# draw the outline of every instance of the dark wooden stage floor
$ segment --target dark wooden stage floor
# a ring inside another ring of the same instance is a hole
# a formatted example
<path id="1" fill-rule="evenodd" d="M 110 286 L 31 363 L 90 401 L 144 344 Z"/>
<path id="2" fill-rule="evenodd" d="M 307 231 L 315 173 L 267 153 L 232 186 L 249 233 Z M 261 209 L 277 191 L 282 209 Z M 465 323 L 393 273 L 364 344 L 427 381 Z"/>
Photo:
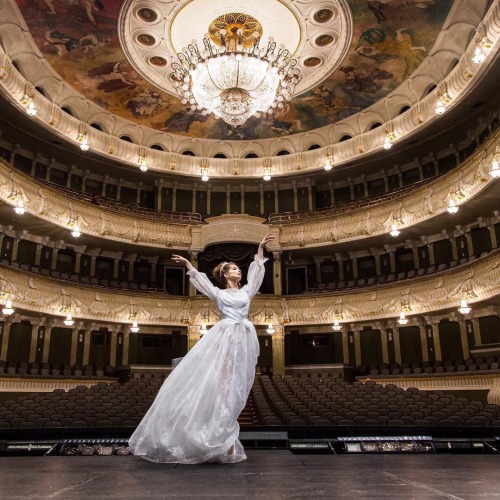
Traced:
<path id="1" fill-rule="evenodd" d="M 0 458 L 0 499 L 7 499 L 118 499 L 209 498 L 310 499 L 321 498 L 354 500 L 359 499 L 477 499 L 500 498 L 500 455 L 452 455 L 448 454 L 410 455 L 293 455 L 290 451 L 267 450 L 249 450 L 247 462 L 234 465 L 208 465 L 186 466 L 153 464 L 134 457 L 16 457 Z"/>

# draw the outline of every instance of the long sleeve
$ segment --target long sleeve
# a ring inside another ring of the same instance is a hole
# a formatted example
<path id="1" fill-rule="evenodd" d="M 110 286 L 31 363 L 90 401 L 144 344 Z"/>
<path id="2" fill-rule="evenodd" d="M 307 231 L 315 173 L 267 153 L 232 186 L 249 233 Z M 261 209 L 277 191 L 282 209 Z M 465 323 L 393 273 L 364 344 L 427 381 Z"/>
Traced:
<path id="1" fill-rule="evenodd" d="M 265 274 L 265 269 L 264 265 L 268 258 L 259 259 L 257 255 L 255 255 L 254 260 L 249 267 L 247 278 L 247 289 L 250 297 L 253 297 L 257 292 L 262 284 L 263 279 Z"/>
<path id="2" fill-rule="evenodd" d="M 190 277 L 190 281 L 196 289 L 209 298 L 215 302 L 217 302 L 218 295 L 219 289 L 212 284 L 208 278 L 205 273 L 200 272 L 195 269 L 190 270 L 186 273 Z"/>

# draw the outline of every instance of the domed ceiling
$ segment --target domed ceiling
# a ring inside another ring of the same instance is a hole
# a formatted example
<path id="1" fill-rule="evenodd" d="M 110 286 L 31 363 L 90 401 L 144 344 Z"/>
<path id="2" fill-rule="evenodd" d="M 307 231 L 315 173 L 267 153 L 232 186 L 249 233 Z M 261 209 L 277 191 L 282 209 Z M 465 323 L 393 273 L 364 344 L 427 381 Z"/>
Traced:
<path id="1" fill-rule="evenodd" d="M 214 20 L 228 4 L 245 8 L 246 2 L 206 1 L 202 5 L 213 5 L 201 16 L 188 23 L 193 16 L 177 16 L 192 1 L 52 0 L 16 0 L 38 48 L 57 73 L 75 89 L 106 110 L 134 122 L 164 132 L 209 139 L 244 140 L 270 138 L 305 132 L 334 123 L 370 106 L 398 87 L 419 65 L 431 50 L 450 11 L 454 0 L 341 0 L 282 2 L 275 0 L 248 2 L 248 14 L 257 16 L 262 12 L 263 41 L 270 36 L 293 41 L 293 50 L 304 77 L 296 89 L 300 94 L 271 116 L 253 117 L 240 127 L 231 126 L 213 116 L 185 110 L 179 98 L 162 86 L 151 83 L 170 73 L 169 67 L 183 37 L 191 36 L 199 41 L 208 30 L 203 19 Z M 291 15 L 278 14 L 273 21 L 270 6 L 274 3 Z"/>

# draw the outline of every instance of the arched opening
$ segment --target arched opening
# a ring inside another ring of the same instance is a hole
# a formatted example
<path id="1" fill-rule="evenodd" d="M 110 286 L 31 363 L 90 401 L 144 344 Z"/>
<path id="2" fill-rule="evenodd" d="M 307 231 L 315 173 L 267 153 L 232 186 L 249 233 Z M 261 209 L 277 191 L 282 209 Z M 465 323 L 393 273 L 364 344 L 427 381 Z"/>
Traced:
<path id="1" fill-rule="evenodd" d="M 195 153 L 190 150 L 186 150 L 182 152 L 181 155 L 188 156 L 194 156 L 192 157 L 196 156 Z"/>

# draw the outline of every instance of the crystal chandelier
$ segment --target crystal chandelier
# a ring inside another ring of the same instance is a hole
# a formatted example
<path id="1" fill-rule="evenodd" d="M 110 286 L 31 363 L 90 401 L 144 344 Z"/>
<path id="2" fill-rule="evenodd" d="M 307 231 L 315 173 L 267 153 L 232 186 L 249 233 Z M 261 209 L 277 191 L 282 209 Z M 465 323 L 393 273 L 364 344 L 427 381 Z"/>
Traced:
<path id="1" fill-rule="evenodd" d="M 169 77 L 180 97 L 183 104 L 193 111 L 198 110 L 205 114 L 213 113 L 217 117 L 234 126 L 242 125 L 251 116 L 266 112 L 272 113 L 275 108 L 282 108 L 285 102 L 291 98 L 300 77 L 296 59 L 290 58 L 290 52 L 283 46 L 278 46 L 270 37 L 266 47 L 260 47 L 262 28 L 257 20 L 248 15 L 239 13 L 231 13 L 221 16 L 211 23 L 208 33 L 203 38 L 203 50 L 199 49 L 195 41 L 176 55 L 179 61 L 172 64 L 173 71 Z"/>

